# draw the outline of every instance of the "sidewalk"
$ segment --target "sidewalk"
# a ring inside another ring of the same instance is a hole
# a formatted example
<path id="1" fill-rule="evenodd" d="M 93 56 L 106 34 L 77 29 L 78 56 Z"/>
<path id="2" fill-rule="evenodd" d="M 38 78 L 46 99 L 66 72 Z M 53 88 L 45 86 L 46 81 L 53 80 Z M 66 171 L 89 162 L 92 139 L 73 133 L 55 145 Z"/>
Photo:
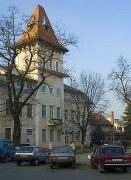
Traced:
<path id="1" fill-rule="evenodd" d="M 130 153 L 131 155 L 131 149 L 128 149 L 128 147 L 126 153 Z"/>
<path id="2" fill-rule="evenodd" d="M 76 156 L 76 160 L 77 164 L 89 165 L 90 164 L 90 160 L 88 160 L 88 157 L 89 153 L 85 153 L 83 154 L 77 154 Z"/>

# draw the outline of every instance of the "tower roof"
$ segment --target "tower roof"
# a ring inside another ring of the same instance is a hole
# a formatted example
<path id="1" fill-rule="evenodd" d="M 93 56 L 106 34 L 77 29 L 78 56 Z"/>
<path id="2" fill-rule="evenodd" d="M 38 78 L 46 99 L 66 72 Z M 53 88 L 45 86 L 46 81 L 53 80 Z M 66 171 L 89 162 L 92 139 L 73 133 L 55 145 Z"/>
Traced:
<path id="1" fill-rule="evenodd" d="M 34 11 L 34 12 L 30 18 L 27 24 L 27 26 L 23 34 L 20 39 L 17 43 L 17 45 L 21 45 L 26 44 L 34 40 L 40 40 L 48 43 L 54 46 L 55 46 L 61 50 L 65 52 L 68 52 L 68 49 L 66 48 L 61 44 L 60 43 L 55 34 L 52 27 L 50 22 L 43 7 L 39 5 L 37 5 Z"/>

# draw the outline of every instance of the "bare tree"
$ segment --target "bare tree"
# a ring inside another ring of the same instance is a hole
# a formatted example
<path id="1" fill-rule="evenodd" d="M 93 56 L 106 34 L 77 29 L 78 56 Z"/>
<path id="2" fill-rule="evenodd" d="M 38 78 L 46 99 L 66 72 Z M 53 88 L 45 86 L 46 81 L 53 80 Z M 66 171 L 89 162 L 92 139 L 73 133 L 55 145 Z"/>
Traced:
<path id="1" fill-rule="evenodd" d="M 128 63 L 127 59 L 126 59 L 122 56 L 121 55 L 118 59 L 117 64 L 117 69 L 112 71 L 109 76 L 109 78 L 112 82 L 111 83 L 111 90 L 116 93 L 117 97 L 124 102 L 131 105 L 131 64 Z"/>
<path id="2" fill-rule="evenodd" d="M 98 112 L 103 112 L 107 106 L 108 103 L 107 102 L 105 99 L 105 85 L 104 80 L 99 74 L 95 73 L 88 73 L 88 74 L 84 72 L 85 73 L 81 73 L 80 78 L 80 80 L 76 82 L 76 80 L 71 80 L 71 82 L 72 90 L 70 91 L 71 97 L 72 98 L 68 99 L 70 107 L 69 107 L 71 110 L 69 122 L 67 122 L 67 126 L 69 126 L 77 129 L 80 130 L 81 134 L 81 147 L 83 148 L 85 140 L 86 135 L 88 130 L 89 130 L 89 126 L 93 125 L 96 119 L 96 117 L 98 114 Z"/>
<path id="3" fill-rule="evenodd" d="M 47 72 L 46 65 L 49 61 L 53 60 L 54 54 L 58 51 L 58 47 L 54 46 L 50 46 L 44 42 L 44 45 L 38 45 L 38 41 L 31 41 L 31 35 L 30 31 L 33 27 L 30 19 L 27 24 L 26 32 L 23 28 L 25 24 L 20 19 L 18 11 L 16 7 L 10 7 L 8 11 L 8 15 L 1 17 L 0 24 L 0 77 L 6 87 L 7 91 L 7 103 L 14 122 L 14 127 L 13 138 L 16 144 L 20 143 L 22 125 L 20 116 L 23 107 L 29 103 L 37 92 L 37 91 L 45 81 L 47 77 L 53 74 Z M 24 51 L 26 55 L 24 59 L 24 67 L 18 67 L 18 61 L 19 55 Z M 28 45 L 20 45 L 18 41 L 23 33 L 28 39 Z M 71 45 L 70 38 L 66 37 L 61 44 L 67 45 Z M 32 82 L 32 87 L 28 89 L 26 87 L 27 82 Z M 18 81 L 19 83 L 19 88 L 15 86 Z M 34 79 L 35 75 L 37 75 L 38 79 Z M 42 65 L 39 67 L 39 63 Z M 68 42 L 69 39 L 69 44 Z"/>

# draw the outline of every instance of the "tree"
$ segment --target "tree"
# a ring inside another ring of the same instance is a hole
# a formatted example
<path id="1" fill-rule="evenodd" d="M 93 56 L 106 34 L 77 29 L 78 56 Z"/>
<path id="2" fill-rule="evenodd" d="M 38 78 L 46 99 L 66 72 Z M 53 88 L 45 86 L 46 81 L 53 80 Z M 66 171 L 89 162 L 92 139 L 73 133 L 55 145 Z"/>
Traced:
<path id="1" fill-rule="evenodd" d="M 117 97 L 125 103 L 126 103 L 127 106 L 124 113 L 126 115 L 122 118 L 124 119 L 125 129 L 125 134 L 127 138 L 128 139 L 130 135 L 131 125 L 131 64 L 122 56 L 121 55 L 118 59 L 117 64 L 117 70 L 113 70 L 111 74 L 110 72 L 109 78 L 112 82 L 111 83 L 111 90 L 116 93 Z"/>
<path id="2" fill-rule="evenodd" d="M 23 22 L 19 15 L 18 11 L 16 7 L 10 7 L 8 11 L 8 15 L 1 17 L 0 22 L 0 76 L 1 80 L 5 82 L 5 85 L 7 89 L 7 95 L 8 97 L 6 103 L 9 108 L 11 114 L 14 122 L 14 127 L 13 138 L 16 144 L 20 143 L 22 125 L 20 116 L 23 107 L 29 103 L 37 92 L 37 91 L 45 81 L 51 74 L 47 73 L 46 68 L 46 64 L 51 61 L 52 61 L 54 57 L 56 52 L 62 52 L 64 55 L 68 50 L 63 46 L 71 45 L 70 37 L 63 38 L 64 42 L 59 42 L 55 35 L 53 31 L 50 23 L 47 17 L 45 15 L 46 21 L 43 29 L 38 33 L 44 35 L 43 45 L 41 45 L 41 41 L 39 41 L 40 38 L 36 32 L 40 25 L 42 26 L 42 19 L 38 23 L 37 19 L 36 14 L 33 14 L 29 20 Z M 52 38 L 54 38 L 54 45 L 51 45 L 45 41 L 46 37 L 50 30 L 52 34 Z M 25 56 L 23 59 L 24 63 L 21 68 L 18 63 L 19 55 L 24 52 Z M 32 88 L 27 89 L 26 86 L 28 82 L 33 84 Z M 19 80 L 19 88 L 15 86 Z M 36 9 L 40 9 L 43 11 L 42 7 L 40 6 Z M 73 37 L 72 42 L 74 41 L 74 45 L 76 41 Z M 42 64 L 39 69 L 39 63 Z M 26 31 L 24 28 L 26 24 Z M 58 58 L 59 62 L 61 60 Z"/>
<path id="3" fill-rule="evenodd" d="M 123 118 L 124 124 L 124 130 L 126 139 L 129 140 L 131 139 L 131 105 L 128 104 L 126 108 L 125 109 Z"/>
<path id="4" fill-rule="evenodd" d="M 104 80 L 99 74 L 95 73 L 88 73 L 83 72 L 80 76 L 80 80 L 78 81 L 75 80 L 75 81 L 71 79 L 71 84 L 72 88 L 71 93 L 71 98 L 69 104 L 70 107 L 68 108 L 72 109 L 71 113 L 70 114 L 70 119 L 67 123 L 67 126 L 69 126 L 79 130 L 81 133 L 81 147 L 83 148 L 85 140 L 86 135 L 88 130 L 89 130 L 89 126 L 90 126 L 95 123 L 95 120 L 98 112 L 103 112 L 107 106 L 108 105 L 108 101 L 105 98 L 105 85 Z"/>
<path id="5" fill-rule="evenodd" d="M 123 103 L 130 104 L 131 104 L 131 64 L 128 63 L 127 59 L 126 59 L 122 56 L 121 55 L 118 59 L 117 64 L 117 68 L 118 68 L 117 70 L 113 70 L 109 75 L 109 79 L 113 82 L 111 82 L 111 86 L 110 86 L 112 91 L 116 93 L 117 97 L 121 100 L 125 102 Z"/>
<path id="6" fill-rule="evenodd" d="M 91 140 L 92 144 L 101 145 L 102 145 L 102 144 L 104 140 L 104 136 L 105 136 L 103 131 L 100 125 L 96 125 L 93 131 L 92 130 L 92 135 Z"/>

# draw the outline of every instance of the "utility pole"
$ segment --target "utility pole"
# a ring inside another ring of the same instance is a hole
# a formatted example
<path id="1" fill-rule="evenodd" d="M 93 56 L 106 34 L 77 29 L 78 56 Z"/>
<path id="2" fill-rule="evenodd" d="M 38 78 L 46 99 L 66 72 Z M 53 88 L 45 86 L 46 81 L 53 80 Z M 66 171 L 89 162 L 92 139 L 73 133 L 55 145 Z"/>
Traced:
<path id="1" fill-rule="evenodd" d="M 115 140 L 115 130 L 114 125 L 115 121 L 114 116 L 114 112 L 112 110 L 111 115 L 112 113 L 112 119 L 113 127 L 112 138 L 112 142 L 114 146 Z"/>

